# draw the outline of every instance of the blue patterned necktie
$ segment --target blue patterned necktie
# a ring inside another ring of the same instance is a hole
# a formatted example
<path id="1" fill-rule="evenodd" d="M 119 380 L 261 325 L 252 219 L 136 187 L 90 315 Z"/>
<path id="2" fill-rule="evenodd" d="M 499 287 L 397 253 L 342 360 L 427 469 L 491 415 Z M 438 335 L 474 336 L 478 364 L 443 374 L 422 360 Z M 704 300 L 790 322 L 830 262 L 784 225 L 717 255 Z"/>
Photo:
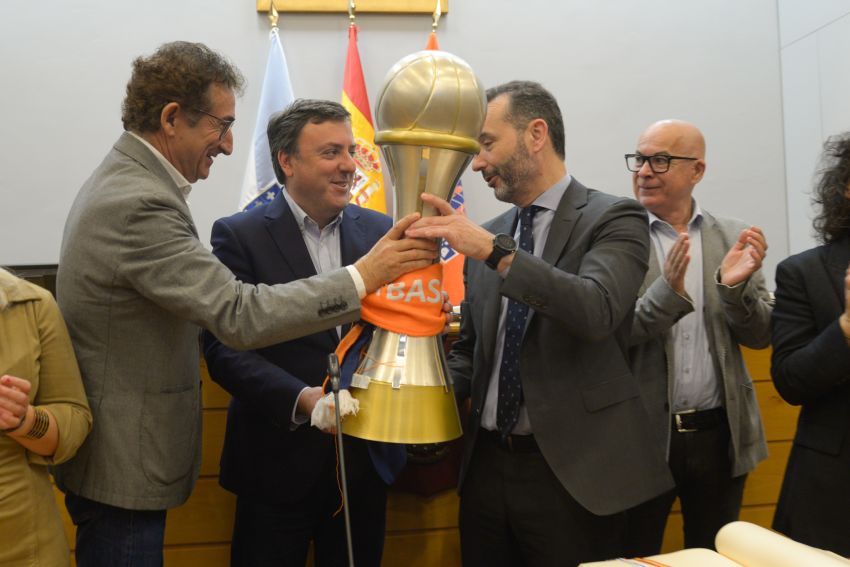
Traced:
<path id="1" fill-rule="evenodd" d="M 505 336 L 499 378 L 496 425 L 503 438 L 510 434 L 518 419 L 520 405 L 523 399 L 522 387 L 520 377 L 520 356 L 521 344 L 528 315 L 528 305 L 509 298 L 505 320 Z M 534 249 L 532 224 L 534 215 L 541 207 L 533 205 L 520 210 L 520 229 L 519 248 L 532 254 Z"/>

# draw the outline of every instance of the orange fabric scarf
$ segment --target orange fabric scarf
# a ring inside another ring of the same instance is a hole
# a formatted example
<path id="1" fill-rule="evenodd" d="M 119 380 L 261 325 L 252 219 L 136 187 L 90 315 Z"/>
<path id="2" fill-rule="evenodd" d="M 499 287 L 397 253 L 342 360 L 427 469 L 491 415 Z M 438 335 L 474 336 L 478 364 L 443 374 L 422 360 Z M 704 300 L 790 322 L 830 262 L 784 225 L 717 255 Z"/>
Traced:
<path id="1" fill-rule="evenodd" d="M 445 324 L 443 309 L 442 284 L 443 268 L 442 263 L 435 263 L 428 267 L 404 275 L 367 296 L 362 303 L 362 319 L 379 327 L 397 333 L 416 337 L 440 335 Z"/>

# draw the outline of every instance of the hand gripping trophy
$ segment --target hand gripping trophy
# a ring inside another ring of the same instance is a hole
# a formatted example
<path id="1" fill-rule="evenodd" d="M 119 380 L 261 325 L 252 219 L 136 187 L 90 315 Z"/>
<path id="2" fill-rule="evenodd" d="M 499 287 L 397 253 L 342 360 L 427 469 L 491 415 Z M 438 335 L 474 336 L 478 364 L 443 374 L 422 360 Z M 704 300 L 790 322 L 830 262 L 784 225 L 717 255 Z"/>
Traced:
<path id="1" fill-rule="evenodd" d="M 459 437 L 462 431 L 440 336 L 443 328 L 442 265 L 438 262 L 429 267 L 409 273 L 367 297 L 363 303 L 362 318 L 374 327 L 365 355 L 356 360 L 349 391 L 359 403 L 359 411 L 345 419 L 341 427 L 347 435 L 375 441 L 415 444 L 444 442 Z M 396 219 L 417 211 L 426 216 L 438 214 L 429 206 L 424 206 L 419 197 L 424 191 L 449 200 L 461 175 L 479 149 L 477 139 L 484 121 L 486 106 L 484 90 L 469 65 L 459 58 L 446 52 L 429 50 L 411 54 L 394 65 L 388 74 L 376 105 L 376 143 L 382 147 L 394 187 Z"/>

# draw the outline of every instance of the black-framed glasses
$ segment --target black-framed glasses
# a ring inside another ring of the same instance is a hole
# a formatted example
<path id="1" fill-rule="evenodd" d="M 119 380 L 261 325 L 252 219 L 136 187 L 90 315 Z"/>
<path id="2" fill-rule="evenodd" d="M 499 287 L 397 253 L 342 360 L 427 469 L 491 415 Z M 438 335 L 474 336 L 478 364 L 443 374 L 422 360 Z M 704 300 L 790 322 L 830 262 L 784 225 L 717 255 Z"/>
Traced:
<path id="1" fill-rule="evenodd" d="M 187 107 L 191 110 L 201 113 L 215 120 L 218 125 L 220 132 L 219 140 L 223 140 L 227 133 L 231 128 L 235 122 L 235 118 L 223 119 L 203 110 L 192 107 Z"/>
<path id="2" fill-rule="evenodd" d="M 663 173 L 668 171 L 672 160 L 681 160 L 696 161 L 700 158 L 668 155 L 666 154 L 658 154 L 649 156 L 645 156 L 640 154 L 625 154 L 627 169 L 632 172 L 638 172 L 645 163 L 649 163 L 650 169 L 655 173 Z"/>

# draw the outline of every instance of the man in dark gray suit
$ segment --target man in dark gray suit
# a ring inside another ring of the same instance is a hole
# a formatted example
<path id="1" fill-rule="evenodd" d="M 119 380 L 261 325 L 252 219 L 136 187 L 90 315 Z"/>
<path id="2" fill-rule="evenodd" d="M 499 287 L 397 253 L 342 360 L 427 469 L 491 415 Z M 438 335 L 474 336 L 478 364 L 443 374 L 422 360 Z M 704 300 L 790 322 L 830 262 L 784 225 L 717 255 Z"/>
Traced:
<path id="1" fill-rule="evenodd" d="M 481 227 L 454 212 L 446 202 L 423 194 L 444 216 L 421 219 L 406 234 L 419 237 L 443 237 L 467 258 L 465 269 L 466 291 L 460 337 L 451 350 L 449 364 L 459 397 L 472 398 L 460 484 L 460 529 L 464 565 L 570 565 L 620 556 L 625 527 L 625 510 L 668 490 L 673 485 L 659 446 L 653 443 L 637 384 L 629 370 L 626 353 L 636 295 L 647 268 L 648 242 L 645 213 L 637 202 L 588 189 L 567 173 L 564 161 L 565 136 L 560 110 L 553 96 L 537 83 L 516 81 L 487 90 L 487 116 L 479 140 L 482 148 L 471 164 L 494 190 L 497 198 L 516 206 Z"/>
<path id="2" fill-rule="evenodd" d="M 244 285 L 200 243 L 186 200 L 191 184 L 208 176 L 215 157 L 232 152 L 236 94 L 242 90 L 243 77 L 231 63 L 202 44 L 176 42 L 163 45 L 152 56 L 136 58 L 123 107 L 124 132 L 79 192 L 66 222 L 57 281 L 58 298 L 76 350 L 95 423 L 91 434 L 73 461 L 58 467 L 56 477 L 77 530 L 76 565 L 161 565 L 166 510 L 187 500 L 199 472 L 201 436 L 198 328 L 210 329 L 224 344 L 237 349 L 258 348 L 325 330 L 358 319 L 361 297 L 406 272 L 428 265 L 436 255 L 435 244 L 401 237 L 416 215 L 403 220 L 354 264 L 283 285 Z"/>
<path id="3" fill-rule="evenodd" d="M 705 173 L 705 141 L 696 126 L 679 120 L 664 120 L 651 125 L 640 135 L 635 153 L 625 155 L 635 194 L 648 211 L 651 242 L 649 267 L 635 311 L 631 358 L 659 445 L 666 450 L 677 489 L 630 512 L 630 554 L 644 556 L 659 552 L 667 515 L 677 494 L 681 500 L 686 547 L 714 548 L 714 537 L 721 526 L 738 518 L 746 476 L 767 455 L 765 438 L 753 385 L 745 367 L 739 345 L 760 349 L 769 345 L 771 306 L 760 268 L 768 246 L 761 230 L 738 221 L 714 216 L 699 207 L 691 194 Z"/>

